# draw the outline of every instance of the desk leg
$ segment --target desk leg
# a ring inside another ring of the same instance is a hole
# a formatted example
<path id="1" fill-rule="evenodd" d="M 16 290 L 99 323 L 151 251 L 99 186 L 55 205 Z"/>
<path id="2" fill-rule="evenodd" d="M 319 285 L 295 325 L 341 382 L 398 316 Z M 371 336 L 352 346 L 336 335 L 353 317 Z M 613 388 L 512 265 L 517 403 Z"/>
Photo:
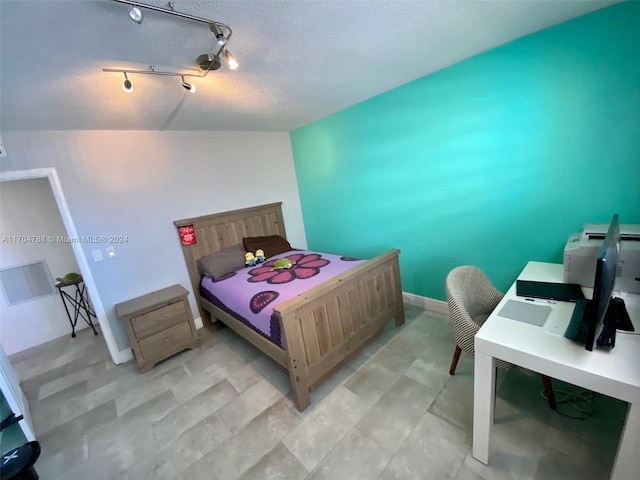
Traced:
<path id="1" fill-rule="evenodd" d="M 496 363 L 494 358 L 488 355 L 480 353 L 476 351 L 474 356 L 475 360 L 474 375 L 474 393 L 473 434 L 473 444 L 472 453 L 473 457 L 486 465 L 489 461 L 489 448 L 491 431 L 494 420 L 495 406 Z"/>
<path id="2" fill-rule="evenodd" d="M 640 404 L 635 404 L 630 404 L 624 428 L 622 434 L 611 477 L 611 480 L 640 480 Z"/>

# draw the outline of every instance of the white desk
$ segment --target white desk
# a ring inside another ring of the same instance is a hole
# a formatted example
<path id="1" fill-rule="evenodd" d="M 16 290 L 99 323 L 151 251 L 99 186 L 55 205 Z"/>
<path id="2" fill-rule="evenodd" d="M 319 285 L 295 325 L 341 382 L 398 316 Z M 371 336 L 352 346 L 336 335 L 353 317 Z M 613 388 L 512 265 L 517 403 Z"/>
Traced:
<path id="1" fill-rule="evenodd" d="M 543 327 L 539 327 L 499 316 L 502 307 L 509 299 L 524 301 L 516 295 L 515 282 L 475 337 L 474 411 L 473 422 L 473 457 L 485 464 L 489 464 L 489 448 L 491 431 L 494 419 L 496 373 L 495 360 L 500 359 L 575 385 L 628 402 L 630 406 L 611 478 L 615 480 L 640 480 L 640 335 L 617 333 L 615 348 L 609 351 L 595 349 L 591 353 L 582 346 L 562 336 L 568 324 L 574 307 L 574 303 L 566 302 L 547 303 L 544 299 L 535 302 L 553 307 Z M 537 262 L 529 262 L 518 278 L 524 280 L 562 282 L 562 265 Z M 637 297 L 623 297 L 636 331 L 640 333 L 640 304 Z"/>

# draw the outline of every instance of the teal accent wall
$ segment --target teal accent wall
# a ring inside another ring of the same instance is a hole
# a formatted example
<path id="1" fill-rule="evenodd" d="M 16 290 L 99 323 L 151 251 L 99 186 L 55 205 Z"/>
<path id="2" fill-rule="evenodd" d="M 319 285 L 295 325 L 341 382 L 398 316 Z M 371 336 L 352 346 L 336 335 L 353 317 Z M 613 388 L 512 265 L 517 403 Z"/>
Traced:
<path id="1" fill-rule="evenodd" d="M 621 223 L 640 223 L 640 2 L 625 2 L 527 36 L 385 93 L 290 133 L 307 241 L 310 249 L 368 258 L 389 248 L 400 248 L 403 291 L 444 300 L 444 280 L 449 270 L 460 264 L 475 264 L 484 270 L 499 289 L 506 289 L 529 260 L 560 262 L 568 234 L 581 231 L 585 223 L 606 222 L 618 211 Z"/>

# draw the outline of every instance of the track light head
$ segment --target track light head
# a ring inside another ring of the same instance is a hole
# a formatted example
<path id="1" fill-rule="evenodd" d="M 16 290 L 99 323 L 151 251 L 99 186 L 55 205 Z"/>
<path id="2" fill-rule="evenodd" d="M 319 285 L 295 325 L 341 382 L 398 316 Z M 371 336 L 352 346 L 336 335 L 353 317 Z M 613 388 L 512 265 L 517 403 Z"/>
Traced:
<path id="1" fill-rule="evenodd" d="M 128 11 L 129 15 L 132 20 L 138 24 L 141 24 L 143 20 L 143 14 L 141 9 L 135 6 L 131 6 Z"/>
<path id="2" fill-rule="evenodd" d="M 224 53 L 228 66 L 230 70 L 234 70 L 238 68 L 239 67 L 239 63 L 237 61 L 230 52 L 229 52 L 226 48 Z"/>
<path id="3" fill-rule="evenodd" d="M 195 93 L 196 89 L 196 86 L 192 84 L 187 83 L 184 78 L 184 76 L 182 76 L 182 84 L 183 88 L 184 88 L 191 93 Z"/>
<path id="4" fill-rule="evenodd" d="M 223 46 L 227 44 L 227 39 L 224 35 L 220 30 L 216 24 L 212 22 L 210 25 L 211 30 L 215 36 L 217 41 L 218 46 Z"/>
<path id="5" fill-rule="evenodd" d="M 124 74 L 125 79 L 122 86 L 124 92 L 129 93 L 131 93 L 133 89 L 131 81 L 128 78 L 126 72 L 123 72 Z"/>

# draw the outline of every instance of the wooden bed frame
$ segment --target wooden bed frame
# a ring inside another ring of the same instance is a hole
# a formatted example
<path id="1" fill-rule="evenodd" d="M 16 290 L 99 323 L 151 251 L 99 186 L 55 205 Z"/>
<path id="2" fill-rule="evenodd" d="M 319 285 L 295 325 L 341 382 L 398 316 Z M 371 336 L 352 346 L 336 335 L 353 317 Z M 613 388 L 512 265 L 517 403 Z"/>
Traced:
<path id="1" fill-rule="evenodd" d="M 289 372 L 296 408 L 302 412 L 310 403 L 310 391 L 341 366 L 344 360 L 375 337 L 389 320 L 394 319 L 397 326 L 404 324 L 404 313 L 398 260 L 399 250 L 390 250 L 337 276 L 274 308 L 274 313 L 279 317 L 284 344 L 284 350 L 199 295 L 201 278 L 198 272 L 196 262 L 200 258 L 242 242 L 242 237 L 273 235 L 286 236 L 280 202 L 271 204 L 175 221 L 177 227 L 193 225 L 196 243 L 182 247 L 201 317 L 205 326 L 216 318 L 238 333 Z"/>

